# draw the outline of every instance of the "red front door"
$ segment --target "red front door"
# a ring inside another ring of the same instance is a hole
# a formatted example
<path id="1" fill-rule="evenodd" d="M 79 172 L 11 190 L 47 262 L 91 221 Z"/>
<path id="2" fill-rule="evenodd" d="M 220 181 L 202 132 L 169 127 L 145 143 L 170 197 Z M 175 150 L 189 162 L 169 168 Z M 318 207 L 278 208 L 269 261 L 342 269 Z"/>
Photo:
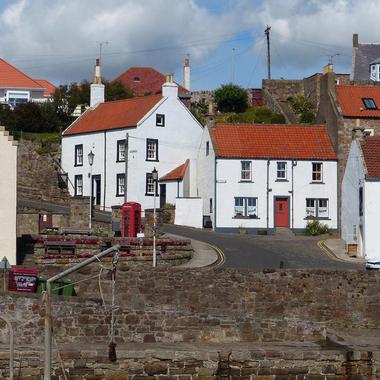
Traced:
<path id="1" fill-rule="evenodd" d="M 287 198 L 277 198 L 276 197 L 274 207 L 275 205 L 275 227 L 289 227 L 289 199 Z"/>

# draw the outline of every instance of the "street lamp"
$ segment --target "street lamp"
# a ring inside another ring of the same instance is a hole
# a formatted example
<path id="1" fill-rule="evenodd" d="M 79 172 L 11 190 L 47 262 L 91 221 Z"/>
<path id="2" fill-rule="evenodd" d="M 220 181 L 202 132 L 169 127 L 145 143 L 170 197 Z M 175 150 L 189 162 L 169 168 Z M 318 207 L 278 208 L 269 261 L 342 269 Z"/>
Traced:
<path id="1" fill-rule="evenodd" d="M 88 155 L 88 160 L 90 167 L 90 201 L 89 220 L 89 228 L 91 231 L 92 225 L 92 167 L 94 162 L 94 158 L 95 154 L 93 154 L 92 149 Z"/>
<path id="2" fill-rule="evenodd" d="M 153 267 L 154 269 L 157 265 L 156 242 L 156 232 L 157 228 L 156 217 L 156 190 L 158 178 L 158 173 L 155 167 L 152 172 L 152 177 L 154 189 L 154 199 L 153 218 Z"/>

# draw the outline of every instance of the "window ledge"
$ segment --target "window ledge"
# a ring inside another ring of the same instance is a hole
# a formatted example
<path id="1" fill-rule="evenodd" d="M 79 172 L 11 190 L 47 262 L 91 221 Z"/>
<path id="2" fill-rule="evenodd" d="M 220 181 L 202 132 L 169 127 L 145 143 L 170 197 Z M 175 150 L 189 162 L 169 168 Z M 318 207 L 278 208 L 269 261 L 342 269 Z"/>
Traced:
<path id="1" fill-rule="evenodd" d="M 257 217 L 241 216 L 235 216 L 231 218 L 234 219 L 238 219 L 253 220 L 258 220 L 261 218 Z"/>
<path id="2" fill-rule="evenodd" d="M 275 182 L 289 182 L 289 180 L 287 179 L 276 179 Z"/>
<path id="3" fill-rule="evenodd" d="M 309 221 L 318 220 L 331 220 L 331 218 L 327 217 L 315 217 L 311 218 L 305 218 L 303 219 Z"/>
<path id="4" fill-rule="evenodd" d="M 254 183 L 254 181 L 252 180 L 242 180 L 238 181 L 238 183 Z"/>
<path id="5" fill-rule="evenodd" d="M 325 182 L 319 181 L 311 181 L 310 184 L 325 184 Z"/>
<path id="6" fill-rule="evenodd" d="M 144 161 L 151 162 L 159 162 L 159 160 L 157 159 L 147 159 Z"/>
<path id="7" fill-rule="evenodd" d="M 74 167 L 83 167 L 83 164 L 74 164 Z"/>
<path id="8" fill-rule="evenodd" d="M 155 195 L 151 193 L 145 193 L 145 196 L 149 196 L 153 197 Z M 156 192 L 156 197 L 159 196 L 158 192 L 157 194 Z"/>
<path id="9" fill-rule="evenodd" d="M 125 163 L 125 160 L 116 160 L 117 163 Z"/>
<path id="10" fill-rule="evenodd" d="M 124 197 L 124 194 L 116 194 L 116 197 Z"/>

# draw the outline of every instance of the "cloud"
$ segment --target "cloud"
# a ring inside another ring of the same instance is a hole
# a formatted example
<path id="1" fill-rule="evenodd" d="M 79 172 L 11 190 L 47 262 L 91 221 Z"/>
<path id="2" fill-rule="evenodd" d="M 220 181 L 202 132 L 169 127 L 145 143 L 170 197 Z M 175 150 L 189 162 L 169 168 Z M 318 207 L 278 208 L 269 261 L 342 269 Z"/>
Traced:
<path id="1" fill-rule="evenodd" d="M 255 24 L 263 27 L 267 24 L 272 25 L 272 61 L 274 66 L 280 67 L 286 65 L 295 69 L 305 69 L 316 64 L 327 64 L 329 55 L 341 54 L 333 59 L 340 67 L 344 67 L 349 73 L 351 60 L 352 38 L 352 33 L 358 33 L 361 41 L 375 42 L 379 38 L 380 26 L 378 19 L 378 14 L 380 7 L 380 0 L 363 0 L 359 1 L 343 0 L 330 1 L 326 0 L 312 0 L 308 1 L 298 0 L 290 0 L 282 3 L 276 0 L 268 0 L 263 3 L 258 16 L 255 20 Z M 256 53 L 260 47 L 259 41 L 256 41 Z"/>
<path id="2" fill-rule="evenodd" d="M 203 8 L 192 0 L 107 0 L 58 1 L 44 0 L 18 0 L 4 8 L 0 14 L 0 31 L 2 38 L 0 49 L 0 56 L 34 77 L 43 77 L 62 82 L 91 78 L 94 61 L 98 54 L 100 40 L 109 42 L 103 45 L 103 72 L 106 78 L 111 79 L 132 65 L 145 65 L 154 66 L 165 72 L 174 71 L 182 62 L 186 53 L 190 53 L 193 60 L 200 60 L 209 54 L 227 37 L 231 38 L 240 27 L 238 22 L 239 8 L 216 14 Z"/>

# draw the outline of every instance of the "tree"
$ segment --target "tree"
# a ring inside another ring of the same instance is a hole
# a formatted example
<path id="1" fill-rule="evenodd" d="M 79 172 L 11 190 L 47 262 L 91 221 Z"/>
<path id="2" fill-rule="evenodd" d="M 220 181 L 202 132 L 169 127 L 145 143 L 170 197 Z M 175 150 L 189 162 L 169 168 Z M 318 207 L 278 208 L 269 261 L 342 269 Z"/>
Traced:
<path id="1" fill-rule="evenodd" d="M 295 94 L 297 95 L 287 97 L 287 102 L 292 106 L 293 111 L 299 118 L 300 122 L 306 123 L 310 123 L 314 122 L 315 118 L 315 111 L 314 106 L 310 99 L 306 96 L 301 94 Z"/>
<path id="2" fill-rule="evenodd" d="M 105 95 L 106 101 L 120 100 L 123 99 L 131 98 L 133 97 L 133 93 L 131 89 L 123 84 L 121 81 L 110 82 L 106 81 L 108 82 L 105 82 Z"/>
<path id="3" fill-rule="evenodd" d="M 236 113 L 244 112 L 248 107 L 248 95 L 246 90 L 239 86 L 231 83 L 229 84 L 223 85 L 215 91 L 215 100 L 217 104 L 218 110 L 221 112 L 238 112 Z"/>

